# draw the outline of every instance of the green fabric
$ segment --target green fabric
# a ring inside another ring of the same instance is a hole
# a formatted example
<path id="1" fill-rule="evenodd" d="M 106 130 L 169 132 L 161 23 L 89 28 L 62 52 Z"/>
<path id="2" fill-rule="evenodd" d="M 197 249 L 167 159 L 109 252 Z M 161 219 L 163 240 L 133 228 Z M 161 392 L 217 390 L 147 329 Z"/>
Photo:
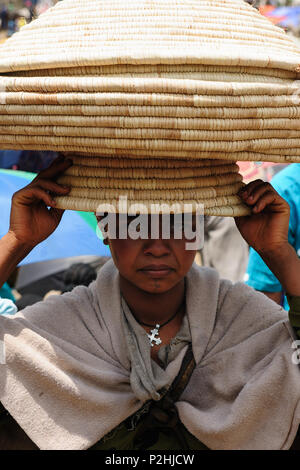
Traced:
<path id="1" fill-rule="evenodd" d="M 91 450 L 197 450 L 204 450 L 208 448 L 203 444 L 189 432 L 181 422 L 175 404 L 184 390 L 190 378 L 195 367 L 195 362 L 191 344 L 190 343 L 186 352 L 179 372 L 169 389 L 160 389 L 161 398 L 157 401 L 151 400 L 145 403 L 143 407 L 124 421 L 92 447 Z"/>
<path id="2" fill-rule="evenodd" d="M 124 422 L 112 431 L 92 447 L 88 450 L 182 450 L 182 446 L 174 432 L 170 429 L 157 433 L 157 437 L 153 435 L 156 431 L 152 431 L 152 436 L 156 442 L 144 447 L 136 446 L 134 443 L 134 439 L 143 421 L 137 426 L 135 430 L 130 431 Z M 192 435 L 187 430 L 181 422 L 179 431 L 186 442 L 188 449 L 195 450 L 208 450 L 208 448 Z"/>
<path id="3" fill-rule="evenodd" d="M 0 289 L 0 297 L 6 299 L 11 299 L 14 303 L 16 299 L 15 298 L 10 287 L 6 282 Z"/>
<path id="4" fill-rule="evenodd" d="M 289 320 L 298 338 L 300 339 L 300 297 L 296 296 L 292 296 L 288 294 L 287 295 L 287 299 L 290 307 L 289 314 Z"/>
<path id="5" fill-rule="evenodd" d="M 37 176 L 37 173 L 33 173 L 24 171 L 7 169 L 2 169 L 1 168 L 0 173 L 17 176 L 24 179 L 24 180 L 31 181 Z"/>

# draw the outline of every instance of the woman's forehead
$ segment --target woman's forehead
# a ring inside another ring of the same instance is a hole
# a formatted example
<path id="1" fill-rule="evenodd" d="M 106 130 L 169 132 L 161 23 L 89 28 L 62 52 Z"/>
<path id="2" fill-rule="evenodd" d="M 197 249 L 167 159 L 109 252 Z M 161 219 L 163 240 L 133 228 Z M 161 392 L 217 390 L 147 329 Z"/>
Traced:
<path id="1" fill-rule="evenodd" d="M 192 250 L 202 248 L 204 241 L 204 216 L 196 216 L 191 213 L 187 214 L 151 214 L 147 215 L 143 214 L 132 216 L 125 214 L 118 214 L 112 213 L 98 219 L 99 226 L 102 232 L 103 237 L 112 240 L 159 240 L 180 240 L 195 241 L 190 245 L 186 248 Z"/>
<path id="2" fill-rule="evenodd" d="M 200 216 L 196 214 L 190 213 L 179 213 L 173 214 L 175 213 L 165 214 L 139 214 L 115 213 L 109 213 L 101 214 L 95 213 L 98 220 L 103 220 L 104 218 L 119 221 L 123 221 L 127 220 L 129 222 L 136 220 L 145 221 L 157 221 L 168 220 L 175 221 L 173 220 L 194 219 L 197 217 L 203 217 L 205 216 Z"/>

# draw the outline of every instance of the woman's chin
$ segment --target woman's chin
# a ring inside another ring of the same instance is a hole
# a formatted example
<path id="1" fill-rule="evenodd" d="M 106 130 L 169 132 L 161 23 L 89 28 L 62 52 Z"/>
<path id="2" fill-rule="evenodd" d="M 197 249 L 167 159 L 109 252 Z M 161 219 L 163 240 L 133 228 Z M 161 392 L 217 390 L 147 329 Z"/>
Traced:
<path id="1" fill-rule="evenodd" d="M 169 291 L 174 287 L 174 283 L 169 280 L 163 279 L 153 279 L 153 280 L 143 283 L 139 283 L 138 288 L 150 294 L 163 294 Z"/>

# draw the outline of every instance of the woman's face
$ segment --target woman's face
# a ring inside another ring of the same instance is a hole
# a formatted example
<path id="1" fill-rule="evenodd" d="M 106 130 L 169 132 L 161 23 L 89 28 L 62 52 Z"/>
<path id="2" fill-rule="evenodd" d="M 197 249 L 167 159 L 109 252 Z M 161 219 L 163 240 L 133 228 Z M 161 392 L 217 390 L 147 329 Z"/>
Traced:
<path id="1" fill-rule="evenodd" d="M 179 239 L 175 239 L 171 215 L 170 236 L 164 237 L 162 230 L 162 216 L 157 217 L 157 230 L 159 230 L 157 239 L 151 238 L 151 225 L 150 216 L 146 216 L 148 219 L 148 231 L 149 236 L 145 238 L 145 231 L 143 238 L 133 239 L 129 236 L 123 240 L 117 237 L 105 239 L 105 243 L 109 245 L 114 262 L 119 271 L 121 277 L 138 288 L 149 293 L 164 293 L 171 289 L 182 280 L 189 270 L 194 260 L 196 250 L 187 249 L 186 244 L 192 241 L 189 237 L 188 241 L 184 235 Z M 128 228 L 130 224 L 136 218 L 128 217 L 126 228 L 127 233 L 130 232 Z M 117 234 L 119 234 L 120 222 L 117 217 Z"/>

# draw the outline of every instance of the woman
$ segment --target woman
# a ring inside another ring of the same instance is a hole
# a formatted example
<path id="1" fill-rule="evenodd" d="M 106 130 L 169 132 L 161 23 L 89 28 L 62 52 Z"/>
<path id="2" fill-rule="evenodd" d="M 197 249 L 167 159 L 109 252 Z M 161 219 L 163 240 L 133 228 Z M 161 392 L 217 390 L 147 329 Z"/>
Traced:
<path id="1" fill-rule="evenodd" d="M 96 281 L 88 287 L 80 286 L 71 292 L 35 305 L 14 316 L 0 318 L 0 339 L 2 343 L 2 363 L 0 371 L 0 400 L 7 411 L 1 429 L 2 448 L 83 449 L 181 449 L 278 449 L 291 448 L 296 438 L 300 417 L 299 367 L 292 360 L 293 337 L 284 311 L 270 300 L 246 286 L 219 279 L 217 273 L 209 268 L 198 268 L 193 265 L 195 251 L 186 250 L 186 239 L 164 239 L 161 234 L 158 239 L 106 239 L 114 259 L 102 268 Z M 289 206 L 267 183 L 256 181 L 246 186 L 240 195 L 252 209 L 253 215 L 236 219 L 237 226 L 247 242 L 258 251 L 289 294 L 292 307 L 291 320 L 295 322 L 300 296 L 300 261 L 288 241 Z M 14 267 L 36 245 L 52 233 L 61 219 L 62 211 L 56 209 L 51 194 L 64 194 L 69 191 L 51 180 L 72 163 L 60 160 L 41 173 L 27 188 L 14 195 L 9 233 L 0 241 L 0 284 L 4 281 Z"/>

